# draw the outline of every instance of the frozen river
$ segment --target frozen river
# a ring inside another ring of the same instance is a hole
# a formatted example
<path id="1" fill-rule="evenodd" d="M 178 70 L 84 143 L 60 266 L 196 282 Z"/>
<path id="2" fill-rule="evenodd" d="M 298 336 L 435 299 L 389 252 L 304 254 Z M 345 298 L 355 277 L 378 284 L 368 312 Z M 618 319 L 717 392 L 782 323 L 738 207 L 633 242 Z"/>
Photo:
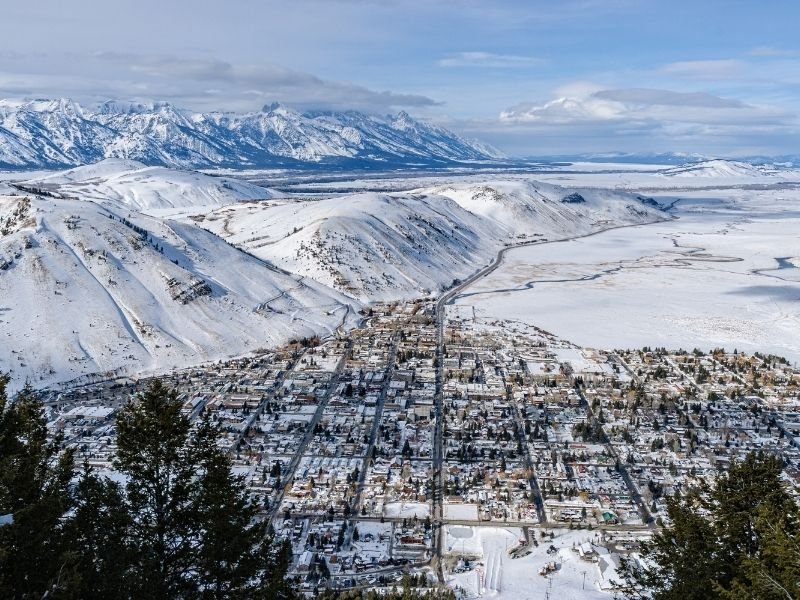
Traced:
<path id="1" fill-rule="evenodd" d="M 709 349 L 715 347 L 774 353 L 800 364 L 800 194 L 796 189 L 693 191 L 682 195 L 674 221 L 613 230 L 589 237 L 517 249 L 507 253 L 503 265 L 455 298 L 455 304 L 473 306 L 477 316 L 519 320 L 533 324 L 581 345 L 604 348 L 655 346 Z"/>

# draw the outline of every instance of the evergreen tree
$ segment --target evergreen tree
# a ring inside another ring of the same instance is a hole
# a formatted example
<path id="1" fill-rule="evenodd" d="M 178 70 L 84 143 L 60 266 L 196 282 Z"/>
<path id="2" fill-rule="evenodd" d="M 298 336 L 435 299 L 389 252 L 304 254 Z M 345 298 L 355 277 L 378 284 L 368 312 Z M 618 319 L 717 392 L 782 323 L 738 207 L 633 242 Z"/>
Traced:
<path id="1" fill-rule="evenodd" d="M 130 531 L 133 565 L 137 574 L 135 596 L 154 598 L 177 598 L 199 593 L 195 568 L 201 528 L 196 502 L 199 487 L 195 477 L 195 456 L 189 444 L 190 424 L 183 414 L 175 392 L 169 390 L 157 379 L 134 401 L 129 402 L 117 417 L 117 455 L 113 466 L 128 477 L 126 485 L 126 504 L 132 519 Z"/>
<path id="2" fill-rule="evenodd" d="M 230 456 L 220 449 L 217 443 L 219 432 L 208 418 L 204 418 L 193 437 L 192 443 L 197 454 L 202 457 L 197 467 L 203 472 L 200 482 L 197 509 L 202 528 L 201 541 L 198 551 L 199 580 L 205 598 L 250 598 L 258 596 L 263 582 L 269 579 L 277 558 L 272 545 L 272 536 L 268 535 L 266 521 L 256 521 L 258 507 L 248 499 L 246 486 L 242 478 L 232 477 Z M 271 594 L 273 590 L 263 590 Z"/>
<path id="3" fill-rule="evenodd" d="M 759 452 L 754 452 L 719 476 L 713 485 L 703 483 L 698 490 L 679 498 L 667 499 L 667 510 L 672 523 L 643 547 L 644 565 L 628 560 L 623 561 L 622 573 L 632 588 L 628 596 L 635 598 L 651 597 L 655 600 L 683 600 L 725 598 L 737 600 L 747 598 L 797 598 L 800 561 L 800 509 L 788 493 L 780 478 L 782 463 L 779 458 Z"/>
<path id="4" fill-rule="evenodd" d="M 755 529 L 760 540 L 761 550 L 756 556 L 743 560 L 741 575 L 735 578 L 729 590 L 721 590 L 721 596 L 729 600 L 748 600 L 755 598 L 762 600 L 772 600 L 800 598 L 800 510 L 795 502 L 787 502 L 782 509 L 762 508 L 755 519 Z"/>
<path id="5" fill-rule="evenodd" d="M 11 402 L 6 395 L 7 376 L 0 379 L 0 590 L 1 598 L 108 599 L 137 598 L 292 598 L 293 590 L 285 575 L 291 562 L 291 544 L 274 545 L 266 524 L 256 520 L 257 506 L 249 501 L 244 480 L 232 476 L 230 456 L 217 443 L 219 432 L 206 418 L 193 431 L 174 392 L 156 381 L 117 415 L 118 451 L 113 466 L 127 477 L 124 486 L 96 475 L 87 467 L 74 485 L 73 452 L 60 450 L 61 438 L 49 439 L 42 405 L 30 389 L 26 389 Z"/>
<path id="6" fill-rule="evenodd" d="M 69 483 L 73 475 L 73 452 L 60 450 L 61 439 L 57 436 L 49 441 L 44 413 L 41 403 L 32 390 L 26 387 L 13 401 L 8 399 L 6 391 L 9 378 L 0 374 L 0 516 L 12 521 L 0 527 L 0 598 L 41 598 L 46 594 L 65 590 L 71 577 L 66 550 L 65 522 L 63 518 L 70 506 Z"/>
<path id="7" fill-rule="evenodd" d="M 275 547 L 267 530 L 268 523 L 257 521 L 257 506 L 249 500 L 244 480 L 232 476 L 230 456 L 218 446 L 219 429 L 205 416 L 194 431 L 183 414 L 175 390 L 169 390 L 156 380 L 137 400 L 126 405 L 118 417 L 118 450 L 115 467 L 128 476 L 125 498 L 131 520 L 130 533 L 132 566 L 137 584 L 133 596 L 153 598 L 288 598 L 293 591 L 284 578 L 291 559 L 291 548 L 287 558 L 285 546 Z"/>
<path id="8" fill-rule="evenodd" d="M 289 600 L 296 597 L 295 591 L 290 581 L 286 576 L 292 561 L 292 545 L 289 539 L 284 539 L 282 543 L 271 548 L 271 552 L 267 564 L 267 571 L 266 578 L 262 580 L 262 594 L 267 598 L 285 600 Z"/>
<path id="9" fill-rule="evenodd" d="M 108 600 L 128 598 L 132 575 L 130 567 L 131 558 L 126 539 L 132 519 L 126 509 L 119 484 L 106 478 L 97 477 L 87 466 L 74 490 L 74 515 L 70 522 L 68 532 L 75 577 L 73 584 L 75 595 L 83 599 L 98 599 Z"/>

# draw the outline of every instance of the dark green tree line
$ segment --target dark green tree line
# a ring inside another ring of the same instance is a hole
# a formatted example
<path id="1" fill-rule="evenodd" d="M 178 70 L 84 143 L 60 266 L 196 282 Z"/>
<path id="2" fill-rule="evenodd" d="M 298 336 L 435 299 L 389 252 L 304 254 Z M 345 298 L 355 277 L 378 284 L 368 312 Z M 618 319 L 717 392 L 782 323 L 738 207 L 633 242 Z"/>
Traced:
<path id="1" fill-rule="evenodd" d="M 23 390 L 13 403 L 9 402 L 6 392 L 8 378 L 0 374 L 0 518 L 13 521 L 0 527 L 0 598 L 41 598 L 43 594 L 68 576 L 68 528 L 62 517 L 70 507 L 69 485 L 73 475 L 73 452 L 60 452 L 60 438 L 49 440 L 45 417 L 40 403 L 29 389 Z"/>

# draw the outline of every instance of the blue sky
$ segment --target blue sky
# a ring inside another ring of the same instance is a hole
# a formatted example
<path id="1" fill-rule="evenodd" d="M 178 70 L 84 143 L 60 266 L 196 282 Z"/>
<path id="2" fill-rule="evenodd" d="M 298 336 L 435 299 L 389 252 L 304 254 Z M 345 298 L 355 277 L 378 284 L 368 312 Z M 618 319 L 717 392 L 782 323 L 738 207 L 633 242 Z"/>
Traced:
<path id="1" fill-rule="evenodd" d="M 516 156 L 610 151 L 675 152 L 733 155 L 799 153 L 800 65 L 800 3 L 792 1 L 640 0 L 483 1 L 479 0 L 228 0 L 140 0 L 132 2 L 42 0 L 11 3 L 3 8 L 4 33 L 0 41 L 0 97 L 68 96 L 87 103 L 110 98 L 143 101 L 166 100 L 190 109 L 248 111 L 275 100 L 300 108 L 351 108 L 387 114 L 401 109 L 487 141 Z"/>

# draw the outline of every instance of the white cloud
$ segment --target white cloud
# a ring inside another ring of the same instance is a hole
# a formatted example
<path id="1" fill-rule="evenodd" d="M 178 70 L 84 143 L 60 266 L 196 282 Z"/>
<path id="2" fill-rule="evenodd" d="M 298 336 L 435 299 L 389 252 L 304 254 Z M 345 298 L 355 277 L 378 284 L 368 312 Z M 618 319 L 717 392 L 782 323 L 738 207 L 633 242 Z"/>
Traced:
<path id="1" fill-rule="evenodd" d="M 104 52 L 91 55 L 60 57 L 63 66 L 56 75 L 52 69 L 40 71 L 29 57 L 21 56 L 13 60 L 6 60 L 0 70 L 0 88 L 5 94 L 34 95 L 38 97 L 69 96 L 86 103 L 112 98 L 144 102 L 167 100 L 188 108 L 203 110 L 249 110 L 260 108 L 260 104 L 277 100 L 299 108 L 357 109 L 380 112 L 402 107 L 428 107 L 440 104 L 428 96 L 372 89 L 350 82 L 323 79 L 310 74 L 267 63 L 257 64 L 235 64 L 219 59 Z M 57 59 L 47 56 L 48 63 Z"/>
<path id="2" fill-rule="evenodd" d="M 666 65 L 662 68 L 663 72 L 669 75 L 691 79 L 704 80 L 723 80 L 734 79 L 741 76 L 747 64 L 743 61 L 735 59 L 720 59 L 718 60 L 701 60 L 673 62 Z"/>
<path id="3" fill-rule="evenodd" d="M 436 63 L 442 67 L 470 67 L 493 68 L 521 68 L 534 67 L 543 65 L 546 61 L 540 58 L 525 56 L 502 54 L 497 54 L 485 52 L 460 52 L 441 59 Z"/>
<path id="4" fill-rule="evenodd" d="M 752 126 L 775 125 L 785 122 L 794 116 L 777 108 L 752 106 L 733 99 L 724 98 L 703 92 L 680 92 L 642 88 L 602 89 L 591 92 L 591 86 L 583 84 L 577 90 L 584 89 L 585 93 L 559 97 L 543 104 L 527 103 L 510 108 L 500 114 L 500 120 L 507 123 L 550 125 L 605 122 L 636 123 L 650 127 L 669 124 L 740 125 L 746 124 Z"/>

